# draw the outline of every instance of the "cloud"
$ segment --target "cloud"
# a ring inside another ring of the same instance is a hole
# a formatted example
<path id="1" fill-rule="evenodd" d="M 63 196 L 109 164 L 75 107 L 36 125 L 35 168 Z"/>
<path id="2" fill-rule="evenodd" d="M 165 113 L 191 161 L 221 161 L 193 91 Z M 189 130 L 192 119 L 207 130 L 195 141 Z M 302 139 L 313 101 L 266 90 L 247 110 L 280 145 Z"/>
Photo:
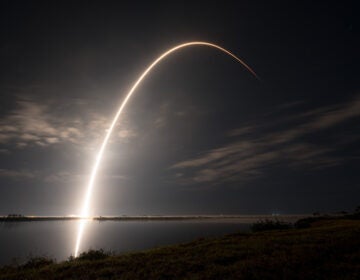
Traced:
<path id="1" fill-rule="evenodd" d="M 17 100 L 17 108 L 4 118 L 0 120 L 0 143 L 4 144 L 16 142 L 17 147 L 24 147 L 31 145 L 45 146 L 63 141 L 74 141 L 72 130 L 73 131 L 77 129 L 71 128 L 69 123 L 62 122 L 56 116 L 52 116 L 50 112 L 52 110 L 48 105 L 42 104 L 27 100 Z"/>
<path id="2" fill-rule="evenodd" d="M 255 131 L 256 128 L 257 127 L 248 125 L 249 126 L 243 126 L 245 127 L 238 128 L 231 130 L 228 134 L 228 136 L 232 137 L 235 136 L 240 136 L 249 134 Z"/>
<path id="3" fill-rule="evenodd" d="M 0 169 L 0 177 L 3 177 L 15 179 L 33 179 L 37 177 L 38 176 L 37 172 L 25 170 L 16 170 L 4 169 Z"/>
<path id="4" fill-rule="evenodd" d="M 5 169 L 0 169 L 0 178 L 5 178 L 14 180 L 18 181 L 23 180 L 30 180 L 28 179 L 40 181 L 51 184 L 55 184 L 59 183 L 63 184 L 70 183 L 75 183 L 86 184 L 90 174 L 80 173 L 76 173 L 78 172 L 64 170 L 50 173 L 42 171 L 36 170 L 29 170 L 23 169 L 19 170 Z M 104 173 L 106 174 L 101 174 L 101 178 L 107 180 L 129 180 L 129 177 L 119 174 L 108 174 Z"/>
<path id="5" fill-rule="evenodd" d="M 6 149 L 0 149 L 0 154 L 10 154 L 10 150 Z"/>
<path id="6" fill-rule="evenodd" d="M 18 98 L 16 102 L 16 108 L 0 120 L 0 144 L 6 145 L 10 145 L 15 148 L 26 148 L 36 146 L 45 147 L 65 143 L 70 143 L 76 145 L 86 146 L 95 142 L 90 139 L 101 139 L 109 125 L 109 119 L 99 113 L 95 113 L 83 102 L 77 102 L 73 104 L 73 109 L 70 108 L 65 111 L 60 105 L 64 103 L 64 101 L 59 102 L 30 99 Z M 110 140 L 115 141 L 127 141 L 137 136 L 136 130 L 129 128 L 126 119 L 126 115 L 124 113 L 121 124 L 116 128 L 121 131 Z"/>
<path id="7" fill-rule="evenodd" d="M 302 118 L 306 118 L 306 121 L 304 123 L 297 126 L 295 128 L 284 131 L 279 132 L 269 135 L 268 140 L 277 143 L 285 143 L 307 134 L 312 133 L 330 128 L 335 126 L 343 122 L 348 121 L 356 117 L 360 117 L 360 97 L 358 96 L 350 102 L 337 106 L 321 108 L 306 112 L 298 116 L 298 119 Z"/>
<path id="8" fill-rule="evenodd" d="M 75 173 L 67 171 L 61 171 L 50 174 L 49 174 L 41 178 L 44 182 L 49 183 L 69 183 L 67 182 L 76 183 L 82 183 L 80 184 L 86 183 L 89 177 L 89 174 L 85 174 Z M 111 180 L 115 179 L 116 180 L 128 180 L 127 176 L 116 174 L 103 174 L 100 176 L 104 179 Z"/>
<path id="9" fill-rule="evenodd" d="M 81 182 L 85 179 L 83 175 L 77 174 L 72 173 L 67 171 L 62 171 L 58 172 L 46 175 L 43 179 L 44 182 L 49 183 L 56 183 L 75 182 Z"/>
<path id="10" fill-rule="evenodd" d="M 330 127 L 353 118 L 360 116 L 360 98 L 358 95 L 358 97 L 351 102 L 350 102 L 343 107 L 332 109 L 318 117 L 315 121 L 311 123 L 310 127 L 313 129 L 322 129 Z"/>
<path id="11" fill-rule="evenodd" d="M 129 129 L 123 129 L 118 132 L 118 136 L 122 139 L 127 139 L 129 140 L 133 138 L 137 137 L 137 133 L 133 130 Z"/>
<path id="12" fill-rule="evenodd" d="M 303 113 L 296 116 L 290 116 L 291 119 L 297 119 L 298 124 L 293 127 L 276 131 L 272 130 L 265 133 L 261 133 L 260 128 L 265 126 L 256 124 L 248 125 L 231 131 L 226 135 L 239 138 L 241 139 L 207 151 L 195 157 L 175 163 L 169 168 L 182 176 L 175 176 L 180 183 L 204 183 L 215 184 L 229 181 L 242 180 L 246 180 L 259 177 L 264 173 L 264 169 L 275 166 L 279 164 L 285 164 L 290 168 L 295 168 L 302 167 L 314 169 L 325 168 L 341 164 L 346 160 L 333 155 L 337 148 L 335 143 L 330 144 L 309 143 L 304 140 L 303 136 L 317 133 L 324 130 L 329 129 L 360 116 L 360 98 L 358 97 L 349 102 L 338 106 L 321 108 Z M 359 141 L 359 135 L 353 135 L 353 141 Z M 341 144 L 342 138 L 336 140 Z M 255 137 L 251 132 L 257 132 Z"/>
<path id="13" fill-rule="evenodd" d="M 184 161 L 174 164 L 171 168 L 186 168 L 197 167 L 201 166 L 215 162 L 219 162 L 220 160 L 224 160 L 233 156 L 234 155 L 246 156 L 246 154 L 253 154 L 253 144 L 247 141 L 242 141 L 223 146 L 223 147 L 211 150 L 200 156 L 194 159 Z"/>
<path id="14" fill-rule="evenodd" d="M 166 102 L 163 102 L 157 112 L 157 116 L 155 117 L 154 124 L 155 128 L 159 129 L 165 127 L 167 124 L 168 119 L 170 112 L 170 108 L 171 110 L 170 104 Z"/>
<path id="15" fill-rule="evenodd" d="M 183 119 L 191 117 L 194 117 L 200 113 L 196 111 L 198 110 L 197 109 L 191 106 L 186 105 L 188 106 L 181 107 L 181 104 L 174 102 L 174 100 L 169 100 L 162 102 L 158 109 L 154 115 L 154 117 L 153 126 L 158 129 L 161 129 L 172 123 L 177 119 Z"/>

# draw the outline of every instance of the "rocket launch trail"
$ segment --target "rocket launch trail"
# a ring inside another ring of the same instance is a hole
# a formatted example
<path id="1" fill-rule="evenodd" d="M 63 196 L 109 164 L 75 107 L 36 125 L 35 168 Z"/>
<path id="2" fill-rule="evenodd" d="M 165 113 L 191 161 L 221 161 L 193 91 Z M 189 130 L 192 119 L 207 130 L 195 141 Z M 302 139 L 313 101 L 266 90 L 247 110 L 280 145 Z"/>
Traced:
<path id="1" fill-rule="evenodd" d="M 238 62 L 244 67 L 255 77 L 259 79 L 257 75 L 247 64 L 234 54 L 218 45 L 207 42 L 196 41 L 192 42 L 189 42 L 178 45 L 166 51 L 162 54 L 149 65 L 140 76 L 133 85 L 130 90 L 121 104 L 110 125 L 107 131 L 104 139 L 97 154 L 87 187 L 83 202 L 82 210 L 80 215 L 83 219 L 80 220 L 79 223 L 76 241 L 74 257 L 78 257 L 79 249 L 84 231 L 86 222 L 89 217 L 89 212 L 90 202 L 97 174 L 98 169 L 110 137 L 115 126 L 123 110 L 131 97 L 139 85 L 155 66 L 172 53 L 184 48 L 192 46 L 204 46 L 214 48 L 219 50 L 225 53 L 230 56 Z"/>

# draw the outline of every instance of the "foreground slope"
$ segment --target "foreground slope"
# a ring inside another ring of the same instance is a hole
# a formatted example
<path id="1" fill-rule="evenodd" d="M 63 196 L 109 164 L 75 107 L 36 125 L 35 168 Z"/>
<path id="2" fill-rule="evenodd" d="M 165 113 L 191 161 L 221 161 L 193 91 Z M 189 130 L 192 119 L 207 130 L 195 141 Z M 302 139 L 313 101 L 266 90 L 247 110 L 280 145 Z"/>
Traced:
<path id="1" fill-rule="evenodd" d="M 135 253 L 111 256 L 95 251 L 89 252 L 80 258 L 59 263 L 53 263 L 44 259 L 33 260 L 22 266 L 0 268 L 0 279 L 360 279 L 360 220 L 335 219 L 314 222 L 310 228 L 266 231 L 255 233 L 241 233 L 215 238 L 200 239 L 189 243 L 171 246 Z"/>

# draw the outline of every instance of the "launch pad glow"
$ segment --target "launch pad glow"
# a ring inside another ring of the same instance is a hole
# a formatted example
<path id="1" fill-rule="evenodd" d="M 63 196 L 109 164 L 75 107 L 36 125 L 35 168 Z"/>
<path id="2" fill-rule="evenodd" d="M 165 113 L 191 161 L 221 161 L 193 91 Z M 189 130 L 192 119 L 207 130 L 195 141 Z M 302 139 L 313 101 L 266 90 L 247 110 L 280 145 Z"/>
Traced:
<path id="1" fill-rule="evenodd" d="M 138 86 L 142 81 L 156 65 L 166 57 L 172 53 L 178 50 L 186 47 L 195 46 L 205 46 L 217 49 L 225 53 L 233 58 L 238 62 L 244 66 L 252 75 L 259 79 L 256 73 L 244 62 L 239 58 L 229 51 L 217 45 L 207 42 L 195 41 L 178 45 L 168 50 L 162 54 L 153 62 L 149 65 L 136 81 L 133 85 L 123 101 L 120 106 L 112 121 L 110 126 L 107 131 L 96 158 L 94 166 L 93 166 L 89 181 L 84 198 L 82 210 L 80 215 L 83 219 L 80 220 L 79 223 L 76 241 L 75 248 L 74 256 L 77 257 L 79 253 L 79 249 L 84 231 L 86 223 L 90 218 L 89 215 L 89 210 L 90 202 L 98 169 L 101 162 L 102 158 L 110 137 L 115 126 L 122 112 L 129 100 L 132 95 Z"/>

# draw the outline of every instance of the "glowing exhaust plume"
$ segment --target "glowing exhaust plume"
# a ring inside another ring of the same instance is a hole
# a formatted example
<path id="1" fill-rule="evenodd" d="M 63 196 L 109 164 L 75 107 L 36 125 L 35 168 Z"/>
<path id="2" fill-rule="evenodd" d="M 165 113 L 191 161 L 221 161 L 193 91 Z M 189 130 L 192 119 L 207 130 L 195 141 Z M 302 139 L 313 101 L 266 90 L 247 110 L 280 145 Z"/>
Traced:
<path id="1" fill-rule="evenodd" d="M 75 249 L 75 257 L 79 256 L 78 255 L 79 248 L 84 230 L 86 221 L 86 218 L 89 219 L 89 206 L 92 193 L 98 169 L 108 142 L 112 132 L 119 118 L 119 117 L 130 98 L 138 86 L 147 75 L 159 62 L 172 53 L 180 49 L 187 47 L 196 45 L 212 47 L 217 49 L 225 53 L 233 58 L 241 64 L 253 75 L 258 79 L 259 79 L 256 73 L 244 62 L 239 58 L 229 51 L 217 45 L 211 43 L 205 42 L 190 42 L 178 45 L 172 48 L 161 55 L 153 62 L 148 66 L 135 83 L 127 94 L 115 116 L 106 134 L 96 158 L 89 181 L 87 188 L 86 194 L 84 198 L 83 206 L 81 214 L 82 219 L 80 220 L 78 230 Z"/>

